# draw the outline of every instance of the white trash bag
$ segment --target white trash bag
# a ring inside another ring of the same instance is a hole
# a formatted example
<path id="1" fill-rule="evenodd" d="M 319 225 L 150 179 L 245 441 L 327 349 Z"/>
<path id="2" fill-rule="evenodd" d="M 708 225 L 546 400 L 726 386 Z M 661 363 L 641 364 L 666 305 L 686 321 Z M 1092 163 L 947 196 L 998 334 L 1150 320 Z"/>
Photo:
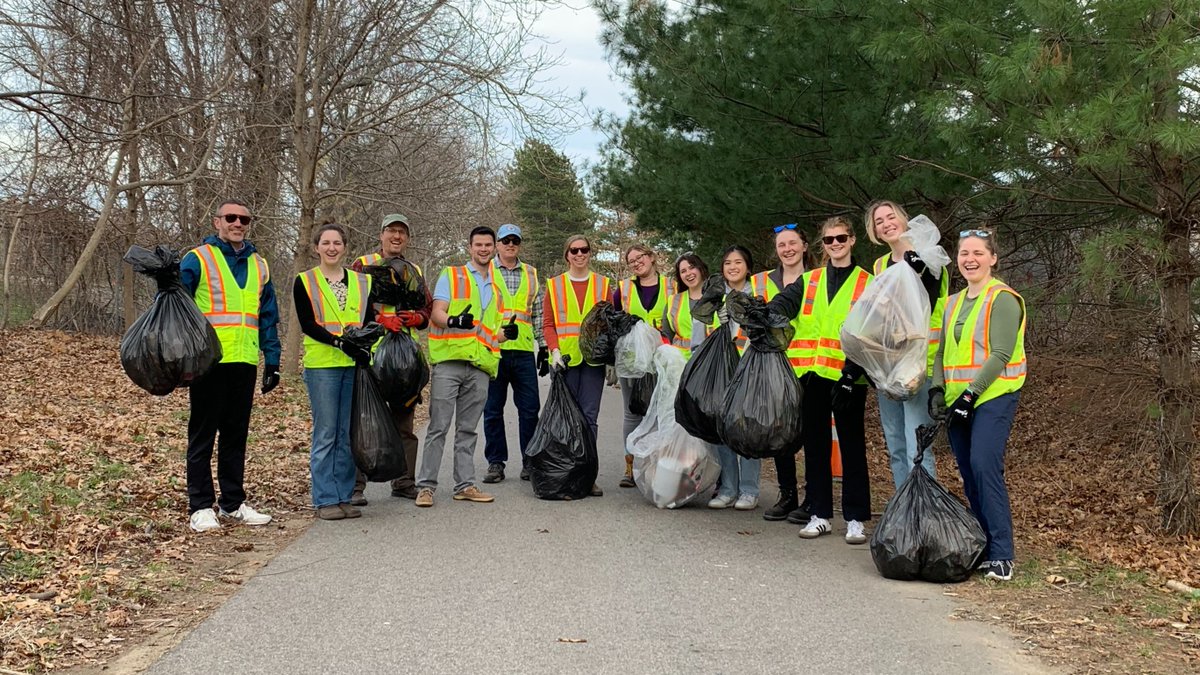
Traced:
<path id="1" fill-rule="evenodd" d="M 628 448 L 634 459 L 634 480 L 641 494 L 658 508 L 678 508 L 699 497 L 710 493 L 720 474 L 720 467 L 714 446 L 692 436 L 675 421 L 674 400 L 685 361 L 681 352 L 672 346 L 662 345 L 656 350 L 654 361 L 657 377 L 657 382 L 648 412 L 641 424 L 629 435 Z"/>

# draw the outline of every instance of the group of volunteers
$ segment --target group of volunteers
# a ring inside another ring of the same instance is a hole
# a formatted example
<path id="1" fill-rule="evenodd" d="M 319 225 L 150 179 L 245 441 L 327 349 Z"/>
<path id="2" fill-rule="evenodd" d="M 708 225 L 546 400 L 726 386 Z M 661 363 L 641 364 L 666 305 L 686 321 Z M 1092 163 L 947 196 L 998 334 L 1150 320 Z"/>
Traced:
<path id="1" fill-rule="evenodd" d="M 511 385 L 518 414 L 521 479 L 530 479 L 525 454 L 539 419 L 538 376 L 559 368 L 594 437 L 604 386 L 616 379 L 609 368 L 584 361 L 579 330 L 588 311 L 604 300 L 656 327 L 667 342 L 688 354 L 727 321 L 739 353 L 750 344 L 744 331 L 722 306 L 707 324 L 692 316 L 698 304 L 714 293 L 706 261 L 689 252 L 677 257 L 671 280 L 659 272 L 655 251 L 638 244 L 623 252 L 631 276 L 616 282 L 592 270 L 593 244 L 583 235 L 568 237 L 563 249 L 566 272 L 543 281 L 534 267 L 520 260 L 522 238 L 519 226 L 475 227 L 467 237 L 468 261 L 442 270 L 423 310 L 400 310 L 377 302 L 364 267 L 404 257 L 412 231 L 407 217 L 395 213 L 382 219 L 378 250 L 345 266 L 347 237 L 341 224 L 320 225 L 312 241 L 319 265 L 295 277 L 292 296 L 304 338 L 304 378 L 313 412 L 311 459 L 312 501 L 318 518 L 332 520 L 361 517 L 366 479 L 356 471 L 349 447 L 354 365 L 368 363 L 371 354 L 341 337 L 347 328 L 374 322 L 391 331 L 427 330 L 431 375 L 428 427 L 419 465 L 412 406 L 391 409 L 403 439 L 408 473 L 390 484 L 392 496 L 414 499 L 418 507 L 433 507 L 445 443 L 453 423 L 453 500 L 493 502 L 475 483 L 474 462 L 479 420 L 483 419 L 487 468 L 482 483 L 504 481 L 509 457 L 503 414 Z M 1004 475 L 1004 455 L 1026 370 L 1024 347 L 1025 307 L 1020 295 L 993 275 L 998 265 L 996 234 L 983 228 L 959 232 L 955 265 L 967 287 L 950 296 L 949 270 L 930 270 L 905 236 L 909 217 L 898 203 L 881 199 L 867 206 L 863 223 L 869 240 L 890 250 L 866 268 L 855 259 L 856 229 L 847 217 L 832 217 L 818 226 L 822 264 L 817 265 L 807 234 L 794 223 L 773 227 L 777 267 L 757 273 L 749 249 L 733 244 L 720 255 L 718 293 L 742 292 L 762 298 L 772 311 L 790 319 L 795 334 L 785 353 L 805 392 L 801 411 L 804 489 L 801 499 L 795 452 L 774 457 L 780 498 L 762 517 L 802 525 L 798 535 L 809 540 L 833 532 L 832 433 L 836 430 L 842 465 L 842 509 L 847 543 L 864 544 L 872 506 L 866 454 L 865 405 L 870 383 L 863 368 L 845 358 L 839 337 L 843 321 L 874 278 L 893 265 L 907 265 L 921 278 L 931 313 L 927 380 L 914 398 L 899 402 L 877 391 L 881 423 L 896 488 L 904 482 L 918 453 L 916 428 L 934 421 L 944 422 L 971 509 L 987 534 L 988 548 L 981 569 L 990 579 L 1009 580 L 1013 573 L 1012 517 Z M 243 476 L 246 439 L 260 350 L 265 364 L 261 390 L 265 395 L 279 383 L 278 312 L 268 266 L 244 235 L 252 219 L 245 203 L 222 202 L 213 221 L 216 233 L 182 259 L 183 280 L 217 331 L 225 354 L 219 366 L 191 389 L 187 477 L 192 530 L 220 528 L 218 515 L 255 526 L 271 520 L 244 503 Z M 717 446 L 721 475 L 709 508 L 751 510 L 758 507 L 761 462 Z M 631 382 L 621 380 L 626 439 L 643 419 L 630 410 Z M 219 511 L 215 513 L 210 461 L 218 432 Z M 621 487 L 634 487 L 633 458 L 626 447 Z M 934 475 L 933 453 L 924 453 L 923 467 Z"/>

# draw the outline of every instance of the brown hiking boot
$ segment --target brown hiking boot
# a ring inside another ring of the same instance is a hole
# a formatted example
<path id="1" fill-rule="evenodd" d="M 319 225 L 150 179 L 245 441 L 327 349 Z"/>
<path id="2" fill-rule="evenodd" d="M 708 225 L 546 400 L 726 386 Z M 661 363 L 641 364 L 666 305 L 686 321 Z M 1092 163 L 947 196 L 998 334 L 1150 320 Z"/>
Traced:
<path id="1" fill-rule="evenodd" d="M 597 484 L 593 484 L 590 492 L 590 496 L 599 497 L 603 496 L 603 491 Z"/>
<path id="2" fill-rule="evenodd" d="M 494 501 L 494 496 L 480 491 L 476 487 L 472 485 L 453 495 L 453 499 L 460 501 L 468 501 L 482 503 L 489 503 Z"/>
<path id="3" fill-rule="evenodd" d="M 319 519 L 326 520 L 338 520 L 343 519 L 347 516 L 338 505 L 326 505 L 318 508 L 316 514 Z"/>
<path id="4" fill-rule="evenodd" d="M 362 516 L 362 511 L 348 503 L 344 503 L 338 505 L 346 518 L 358 518 Z"/>
<path id="5" fill-rule="evenodd" d="M 362 490 L 356 490 L 352 492 L 349 504 L 353 506 L 364 506 L 368 505 L 368 501 L 365 496 Z"/>
<path id="6" fill-rule="evenodd" d="M 633 478 L 633 455 L 626 455 L 625 458 L 626 463 L 625 474 L 619 483 L 619 487 L 624 488 L 632 488 L 637 486 Z"/>
<path id="7" fill-rule="evenodd" d="M 433 490 L 428 488 L 421 488 L 416 496 L 415 505 L 418 507 L 432 507 L 434 503 L 433 495 L 434 496 Z"/>

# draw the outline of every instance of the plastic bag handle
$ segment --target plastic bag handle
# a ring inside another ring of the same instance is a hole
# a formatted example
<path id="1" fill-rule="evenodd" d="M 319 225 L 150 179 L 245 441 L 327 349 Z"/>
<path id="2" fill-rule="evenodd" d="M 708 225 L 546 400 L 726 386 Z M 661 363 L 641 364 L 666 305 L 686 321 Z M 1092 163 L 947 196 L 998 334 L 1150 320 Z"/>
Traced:
<path id="1" fill-rule="evenodd" d="M 941 432 L 944 426 L 944 422 L 939 421 L 931 424 L 920 425 L 916 430 L 916 438 L 918 442 L 918 451 L 913 460 L 913 467 L 921 465 L 926 450 L 930 448 L 937 435 Z"/>

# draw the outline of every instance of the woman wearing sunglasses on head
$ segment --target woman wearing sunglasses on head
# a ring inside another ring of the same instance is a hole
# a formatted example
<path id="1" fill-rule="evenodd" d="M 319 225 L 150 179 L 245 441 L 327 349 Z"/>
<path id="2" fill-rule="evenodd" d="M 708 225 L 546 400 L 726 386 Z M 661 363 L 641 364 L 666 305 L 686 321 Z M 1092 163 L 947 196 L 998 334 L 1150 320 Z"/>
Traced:
<path id="1" fill-rule="evenodd" d="M 568 271 L 546 281 L 546 291 L 543 301 L 543 335 L 550 352 L 550 364 L 556 368 L 566 367 L 566 383 L 588 422 L 594 439 L 598 431 L 597 421 L 605 380 L 605 367 L 588 365 L 584 360 L 579 344 L 581 322 L 596 303 L 611 298 L 611 279 L 591 271 L 589 267 L 592 250 L 590 241 L 581 234 L 568 237 L 564 247 L 564 258 L 568 264 Z M 592 496 L 602 496 L 603 492 L 598 486 L 593 486 Z"/>
<path id="2" fill-rule="evenodd" d="M 873 273 L 876 277 L 893 264 L 906 263 L 917 273 L 926 291 L 931 311 L 928 374 L 932 377 L 933 363 L 940 341 L 943 315 L 949 285 L 949 270 L 943 270 L 940 279 L 935 276 L 913 249 L 910 241 L 901 236 L 908 231 L 908 215 L 899 204 L 885 199 L 870 203 L 865 211 L 865 225 L 871 242 L 887 244 L 891 250 L 874 262 Z M 897 491 L 907 478 L 918 451 L 915 429 L 930 422 L 926 404 L 930 384 L 927 379 L 915 396 L 907 401 L 895 401 L 882 392 L 877 392 L 878 405 L 895 487 Z M 933 452 L 924 454 L 922 465 L 931 476 L 936 476 Z"/>
<path id="3" fill-rule="evenodd" d="M 761 272 L 752 277 L 751 283 L 756 295 L 769 302 L 782 290 L 799 279 L 813 264 L 807 235 L 794 222 L 774 227 L 774 240 L 775 252 L 780 264 L 776 269 Z M 779 498 L 776 504 L 765 511 L 762 518 L 771 521 L 787 520 L 800 524 L 806 523 L 810 516 L 808 502 L 802 503 L 798 496 L 796 459 L 795 453 L 776 457 L 774 461 L 779 484 Z M 805 372 L 799 362 L 801 355 L 801 344 L 798 338 L 794 338 L 787 351 L 787 355 L 798 378 Z"/>
<path id="4" fill-rule="evenodd" d="M 707 264 L 695 254 L 690 252 L 679 256 L 674 267 L 675 291 L 662 317 L 661 331 L 670 343 L 681 350 L 686 358 L 690 358 L 692 348 L 699 345 L 712 329 L 692 317 L 692 310 L 703 295 L 702 287 L 709 274 Z"/>
<path id="5" fill-rule="evenodd" d="M 803 370 L 804 394 L 802 420 L 807 498 L 811 507 L 811 517 L 800 533 L 801 538 L 814 538 L 832 532 L 832 435 L 829 420 L 832 412 L 838 434 L 843 470 L 842 510 L 847 525 L 846 542 L 859 545 L 866 541 L 864 524 L 871 516 L 870 490 L 865 451 L 864 413 L 867 387 L 862 368 L 847 360 L 841 349 L 840 329 L 851 308 L 864 291 L 872 276 L 855 262 L 852 255 L 855 239 L 851 222 L 840 215 L 823 222 L 819 230 L 827 265 L 805 273 L 799 282 L 787 286 L 770 302 L 771 308 L 787 316 L 799 319 L 795 339 L 800 342 L 797 364 Z"/>
<path id="6" fill-rule="evenodd" d="M 613 293 L 612 304 L 617 308 L 642 319 L 657 329 L 661 329 L 662 318 L 669 305 L 671 293 L 666 278 L 656 270 L 654 251 L 642 244 L 634 244 L 625 251 L 626 264 L 634 276 L 620 281 Z M 643 417 L 630 411 L 633 379 L 621 378 L 620 383 L 624 405 L 623 432 L 626 440 L 642 421 Z M 625 471 L 618 487 L 631 488 L 636 486 L 633 477 L 633 457 L 626 446 L 625 459 Z"/>
<path id="7" fill-rule="evenodd" d="M 946 304 L 943 339 L 934 362 L 933 385 L 929 394 L 929 412 L 933 418 L 946 421 L 950 445 L 959 468 L 970 507 L 987 534 L 986 562 L 981 566 L 989 579 L 1012 580 L 1014 553 L 1010 504 L 1004 474 L 1004 456 L 1019 398 L 1027 373 L 1024 340 L 1026 311 L 1021 295 L 992 275 L 998 264 L 996 237 L 990 230 L 967 230 L 960 233 L 957 255 L 958 270 L 968 284 L 966 289 L 950 297 Z"/>
<path id="8" fill-rule="evenodd" d="M 760 489 L 761 460 L 742 457 L 725 445 L 717 445 L 717 452 L 721 470 L 717 495 L 707 503 L 710 508 L 723 509 L 731 505 L 738 510 L 752 510 L 757 508 Z M 749 272 L 752 268 L 753 260 L 749 250 L 739 245 L 734 245 L 725 250 L 722 256 L 721 268 L 727 294 L 734 291 L 755 294 L 749 282 Z M 735 341 L 739 354 L 744 351 L 747 341 L 744 333 L 728 313 L 727 309 L 723 304 L 718 312 L 717 319 L 720 324 L 730 322 L 735 335 Z"/>

